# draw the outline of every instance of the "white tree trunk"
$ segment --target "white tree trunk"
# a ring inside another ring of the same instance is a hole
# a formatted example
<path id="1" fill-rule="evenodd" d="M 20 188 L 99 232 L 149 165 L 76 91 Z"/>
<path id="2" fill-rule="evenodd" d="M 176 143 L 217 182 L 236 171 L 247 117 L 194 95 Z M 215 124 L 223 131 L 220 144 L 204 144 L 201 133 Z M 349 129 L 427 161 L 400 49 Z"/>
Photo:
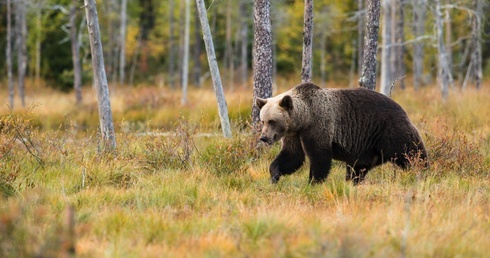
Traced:
<path id="1" fill-rule="evenodd" d="M 93 76 L 94 84 L 97 92 L 98 108 L 100 124 L 100 129 L 104 150 L 110 150 L 116 148 L 116 143 L 112 115 L 107 78 L 105 70 L 103 52 L 98 17 L 95 0 L 84 0 L 87 20 L 87 24 L 89 35 L 91 49 Z"/>
<path id="2" fill-rule="evenodd" d="M 228 138 L 232 136 L 227 107 L 226 100 L 224 94 L 219 70 L 214 49 L 214 46 L 207 16 L 204 0 L 196 0 L 196 4 L 199 12 L 199 15 L 203 33 L 203 37 L 205 44 L 207 55 L 208 60 L 216 96 L 218 105 L 218 110 L 222 129 L 224 136 Z"/>
<path id="3" fill-rule="evenodd" d="M 310 82 L 312 79 L 312 56 L 313 34 L 313 0 L 304 0 L 304 19 L 303 42 L 302 65 L 302 82 Z"/>
<path id="4" fill-rule="evenodd" d="M 6 42 L 7 46 L 6 47 L 6 55 L 7 77 L 7 81 L 9 92 L 9 104 L 11 109 L 15 108 L 14 107 L 14 87 L 12 79 L 12 56 L 11 58 L 12 51 L 11 49 L 12 45 L 11 41 L 12 37 L 11 27 L 11 0 L 7 0 L 6 5 L 7 3 L 7 33 L 6 38 L 7 36 Z"/>
<path id="5" fill-rule="evenodd" d="M 190 0 L 185 0 L 185 18 L 184 41 L 184 49 L 182 73 L 182 95 L 181 104 L 183 105 L 187 104 L 188 100 L 187 92 L 188 92 L 189 65 L 190 33 Z"/>
<path id="6" fill-rule="evenodd" d="M 440 0 L 435 0 L 436 8 L 435 10 L 436 14 L 436 35 L 438 51 L 438 82 L 439 82 L 443 99 L 444 100 L 447 98 L 449 85 L 452 85 L 453 81 L 449 63 L 448 56 L 446 52 L 446 48 L 444 42 L 443 24 L 441 8 L 440 7 Z"/>
<path id="7" fill-rule="evenodd" d="M 78 1 L 73 1 L 70 11 L 70 35 L 72 52 L 72 56 L 74 75 L 74 87 L 76 99 L 76 104 L 79 105 L 82 103 L 82 93 L 81 89 L 82 83 L 82 71 L 80 61 L 79 46 L 77 38 L 77 27 L 75 23 L 76 17 L 76 12 L 78 8 Z"/>
<path id="8" fill-rule="evenodd" d="M 382 0 L 382 7 L 383 11 L 382 20 L 382 41 L 381 62 L 380 92 L 386 96 L 390 96 L 391 86 L 393 78 L 392 77 L 391 57 L 392 41 L 392 8 L 391 0 Z"/>
<path id="9" fill-rule="evenodd" d="M 122 0 L 121 5 L 121 10 L 120 39 L 120 45 L 119 72 L 119 85 L 123 85 L 125 81 L 125 73 L 126 59 L 125 61 L 126 55 L 126 42 L 127 20 L 127 0 Z"/>
<path id="10" fill-rule="evenodd" d="M 422 77 L 424 69 L 424 42 L 415 41 L 413 46 L 414 50 L 413 55 L 413 61 L 412 65 L 413 67 L 413 80 L 415 91 L 422 85 Z M 425 34 L 425 27 L 426 5 L 426 0 L 416 0 L 412 2 L 413 6 L 413 29 L 414 37 L 417 38 Z"/>
<path id="11" fill-rule="evenodd" d="M 18 80 L 19 94 L 21 101 L 22 106 L 25 107 L 25 81 L 27 62 L 27 48 L 26 43 L 27 34 L 26 11 L 26 4 L 25 0 L 17 0 L 16 7 L 16 23 L 17 49 L 18 71 Z"/>

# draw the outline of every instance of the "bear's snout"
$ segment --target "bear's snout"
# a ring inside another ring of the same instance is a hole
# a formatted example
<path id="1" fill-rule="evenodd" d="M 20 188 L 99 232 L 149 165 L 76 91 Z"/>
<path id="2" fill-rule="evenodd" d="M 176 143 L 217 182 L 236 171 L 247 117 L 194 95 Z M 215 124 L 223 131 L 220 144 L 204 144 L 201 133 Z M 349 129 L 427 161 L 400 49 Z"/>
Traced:
<path id="1" fill-rule="evenodd" d="M 260 139 L 260 141 L 264 142 L 268 142 L 268 140 L 266 136 L 261 136 Z"/>

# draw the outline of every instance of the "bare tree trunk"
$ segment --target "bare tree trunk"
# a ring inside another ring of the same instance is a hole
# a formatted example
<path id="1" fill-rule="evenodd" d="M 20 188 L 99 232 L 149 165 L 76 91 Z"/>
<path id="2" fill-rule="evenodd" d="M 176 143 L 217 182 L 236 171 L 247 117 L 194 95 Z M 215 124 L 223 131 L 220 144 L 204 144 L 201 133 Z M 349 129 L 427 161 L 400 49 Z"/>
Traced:
<path id="1" fill-rule="evenodd" d="M 212 38 L 206 11 L 204 0 L 196 0 L 196 2 L 203 32 L 203 36 L 206 48 L 207 55 L 212 77 L 213 83 L 218 105 L 218 110 L 220 118 L 221 124 L 222 129 L 224 136 L 228 138 L 232 136 L 227 107 L 226 100 L 224 94 L 219 70 L 214 50 L 214 46 Z"/>
<path id="2" fill-rule="evenodd" d="M 182 105 L 186 105 L 188 101 L 187 91 L 188 91 L 189 66 L 189 62 L 190 34 L 190 0 L 185 0 L 185 20 L 184 43 L 184 51 L 183 60 L 182 79 L 183 77 L 182 84 L 182 96 L 181 103 Z"/>
<path id="3" fill-rule="evenodd" d="M 40 5 L 44 4 L 41 2 L 36 11 L 36 32 L 35 53 L 35 80 L 36 84 L 39 84 L 40 80 L 41 60 L 41 44 L 42 30 L 41 25 L 42 27 L 41 20 L 41 14 L 42 6 Z"/>
<path id="4" fill-rule="evenodd" d="M 143 38 L 143 28 L 141 28 L 137 40 L 136 48 L 132 57 L 131 65 L 130 69 L 129 80 L 129 85 L 132 86 L 133 86 L 134 80 L 134 76 L 137 64 L 138 57 L 141 50 Z"/>
<path id="5" fill-rule="evenodd" d="M 386 96 L 390 96 L 391 85 L 393 80 L 392 75 L 391 57 L 392 53 L 392 4 L 391 2 L 395 0 L 382 0 L 383 9 L 382 24 L 382 44 L 381 59 L 380 92 Z"/>
<path id="6" fill-rule="evenodd" d="M 326 43 L 327 35 L 326 33 L 322 31 L 320 35 L 320 66 L 321 82 L 320 86 L 323 87 L 325 87 L 326 81 L 326 62 Z"/>
<path id="7" fill-rule="evenodd" d="M 364 11 L 365 13 L 364 6 L 364 1 L 366 0 L 357 0 L 358 4 L 358 22 L 357 26 L 358 31 L 357 48 L 357 56 L 358 74 L 359 78 L 361 76 L 362 66 L 363 53 L 364 41 L 365 18 Z"/>
<path id="8" fill-rule="evenodd" d="M 240 15 L 241 29 L 240 33 L 241 39 L 241 55 L 240 68 L 241 82 L 242 86 L 246 86 L 248 79 L 248 18 L 249 20 L 248 4 L 250 0 L 240 0 Z"/>
<path id="9" fill-rule="evenodd" d="M 169 0 L 169 58 L 168 75 L 168 79 L 171 89 L 175 88 L 175 79 L 174 75 L 175 71 L 175 49 L 174 28 L 174 0 Z"/>
<path id="10" fill-rule="evenodd" d="M 438 52 L 438 80 L 440 84 L 443 100 L 447 99 L 449 85 L 452 85 L 453 81 L 448 58 L 446 51 L 446 48 L 444 43 L 443 30 L 443 23 L 441 10 L 440 5 L 440 0 L 435 0 L 436 7 L 435 12 L 436 10 L 436 31 L 437 35 L 436 36 L 437 40 Z"/>
<path id="11" fill-rule="evenodd" d="M 378 42 L 379 21 L 380 13 L 380 0 L 367 0 L 366 25 L 366 34 L 364 40 L 364 48 L 363 61 L 362 72 L 361 76 L 359 80 L 359 86 L 372 90 L 376 89 L 376 57 Z"/>
<path id="12" fill-rule="evenodd" d="M 349 88 L 353 88 L 355 72 L 356 60 L 356 54 L 357 54 L 355 50 L 357 43 L 355 40 L 352 40 L 352 48 L 353 50 L 351 56 L 351 64 L 349 72 Z"/>
<path id="13" fill-rule="evenodd" d="M 312 55 L 313 33 L 313 4 L 314 4 L 313 0 L 304 0 L 304 19 L 303 42 L 302 65 L 302 82 L 310 82 L 312 79 Z"/>
<path id="14" fill-rule="evenodd" d="M 254 0 L 254 34 L 253 57 L 253 80 L 254 98 L 252 110 L 252 122 L 256 128 L 260 121 L 259 114 L 259 109 L 254 101 L 257 97 L 264 98 L 268 98 L 272 96 L 272 69 L 273 65 L 272 50 L 272 35 L 271 12 L 270 0 Z"/>
<path id="15" fill-rule="evenodd" d="M 194 50 L 194 56 L 193 77 L 193 81 L 194 85 L 200 87 L 201 85 L 201 74 L 202 72 L 200 55 L 201 57 L 201 41 L 202 39 L 199 32 L 200 28 L 199 14 L 197 8 L 195 8 L 195 22 L 194 24 L 195 28 L 194 35 L 195 39 Z"/>
<path id="16" fill-rule="evenodd" d="M 450 66 L 451 71 L 452 69 L 453 60 L 452 49 L 452 45 L 451 47 L 452 41 L 452 27 L 451 22 L 450 9 L 446 9 L 445 12 L 444 27 L 445 25 L 445 41 L 447 57 L 448 62 Z M 451 0 L 446 0 L 447 4 L 450 4 L 455 1 Z"/>
<path id="17" fill-rule="evenodd" d="M 7 43 L 6 50 L 6 55 L 7 77 L 7 81 L 9 92 L 9 104 L 11 109 L 15 108 L 14 107 L 14 87 L 12 77 L 12 56 L 11 58 L 12 50 L 12 46 L 11 39 L 12 41 L 12 36 L 11 27 L 12 29 L 11 20 L 11 0 L 7 0 L 6 4 L 7 14 L 7 26 L 6 45 Z"/>
<path id="18" fill-rule="evenodd" d="M 483 4 L 481 0 L 475 0 L 475 7 L 474 14 L 471 19 L 472 32 L 472 36 L 471 41 L 469 46 L 472 50 L 470 60 L 464 80 L 462 87 L 463 90 L 466 89 L 469 80 L 473 79 L 475 83 L 477 89 L 479 89 L 481 85 L 482 75 L 482 62 L 481 39 L 482 27 L 481 25 L 483 17 Z"/>
<path id="19" fill-rule="evenodd" d="M 406 72 L 404 60 L 405 50 L 405 46 L 403 45 L 404 39 L 404 0 L 393 0 L 392 16 L 393 14 L 393 24 L 396 24 L 393 28 L 393 41 L 394 45 L 392 48 L 392 59 L 393 63 L 392 68 L 394 68 L 392 75 L 394 76 L 393 83 L 396 83 L 397 78 L 402 78 Z M 401 89 L 405 89 L 404 79 L 400 79 L 399 84 Z"/>
<path id="20" fill-rule="evenodd" d="M 121 11 L 120 15 L 121 15 L 120 34 L 120 38 L 119 69 L 119 85 L 123 85 L 125 81 L 126 51 L 126 43 L 127 21 L 127 0 L 122 0 L 121 5 Z"/>
<path id="21" fill-rule="evenodd" d="M 25 81 L 27 62 L 27 48 L 26 43 L 27 45 L 26 39 L 27 35 L 26 10 L 26 5 L 25 0 L 17 0 L 16 9 L 16 25 L 17 33 L 16 31 L 17 39 L 17 48 L 18 70 L 18 77 L 19 95 L 21 99 L 21 103 L 24 108 L 25 105 Z"/>
<path id="22" fill-rule="evenodd" d="M 226 19 L 225 40 L 225 48 L 224 59 L 225 69 L 227 72 L 228 76 L 225 77 L 225 79 L 230 89 L 233 89 L 233 78 L 231 78 L 232 71 L 233 53 L 232 49 L 231 30 L 231 26 L 232 22 L 231 19 L 231 15 L 232 1 L 227 1 L 226 12 Z"/>
<path id="23" fill-rule="evenodd" d="M 424 42 L 415 41 L 413 45 L 414 49 L 413 58 L 413 81 L 415 90 L 419 89 L 422 84 L 422 77 L 424 70 Z M 417 38 L 425 34 L 425 27 L 426 5 L 426 0 L 415 0 L 413 3 L 413 8 L 414 22 L 413 29 L 414 37 Z"/>
<path id="24" fill-rule="evenodd" d="M 78 8 L 78 1 L 73 1 L 70 11 L 70 34 L 72 53 L 72 57 L 74 73 L 74 87 L 76 99 L 76 104 L 79 105 L 82 103 L 82 93 L 81 89 L 82 79 L 82 72 L 80 63 L 79 46 L 77 38 L 77 28 L 75 23 L 76 17 L 76 12 Z"/>
<path id="25" fill-rule="evenodd" d="M 86 12 L 87 21 L 91 50 L 92 59 L 93 79 L 97 93 L 100 128 L 104 150 L 108 150 L 115 149 L 116 145 L 115 135 L 112 116 L 111 106 L 109 96 L 109 92 L 106 74 L 105 72 L 103 52 L 100 33 L 98 18 L 95 0 L 84 0 Z"/>

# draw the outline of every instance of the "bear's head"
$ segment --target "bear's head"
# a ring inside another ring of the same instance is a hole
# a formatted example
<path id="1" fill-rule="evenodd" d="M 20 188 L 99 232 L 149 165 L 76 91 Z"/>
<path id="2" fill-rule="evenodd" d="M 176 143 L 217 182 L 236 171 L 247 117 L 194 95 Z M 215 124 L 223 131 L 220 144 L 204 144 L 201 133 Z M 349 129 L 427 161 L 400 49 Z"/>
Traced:
<path id="1" fill-rule="evenodd" d="M 290 95 L 284 95 L 266 99 L 256 98 L 256 103 L 260 111 L 260 119 L 262 123 L 262 130 L 260 138 L 261 141 L 265 142 L 269 145 L 279 140 L 283 137 L 289 132 L 291 120 L 291 114 L 293 107 L 293 101 Z"/>

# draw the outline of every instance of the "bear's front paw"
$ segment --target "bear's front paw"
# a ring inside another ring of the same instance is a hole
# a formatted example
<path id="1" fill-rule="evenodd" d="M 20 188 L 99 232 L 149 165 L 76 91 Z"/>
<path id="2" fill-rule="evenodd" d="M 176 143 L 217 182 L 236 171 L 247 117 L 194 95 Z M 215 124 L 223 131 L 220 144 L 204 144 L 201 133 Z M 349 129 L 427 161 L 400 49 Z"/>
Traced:
<path id="1" fill-rule="evenodd" d="M 280 175 L 273 175 L 275 176 L 271 176 L 270 180 L 271 184 L 277 184 L 278 180 L 279 182 Z"/>

